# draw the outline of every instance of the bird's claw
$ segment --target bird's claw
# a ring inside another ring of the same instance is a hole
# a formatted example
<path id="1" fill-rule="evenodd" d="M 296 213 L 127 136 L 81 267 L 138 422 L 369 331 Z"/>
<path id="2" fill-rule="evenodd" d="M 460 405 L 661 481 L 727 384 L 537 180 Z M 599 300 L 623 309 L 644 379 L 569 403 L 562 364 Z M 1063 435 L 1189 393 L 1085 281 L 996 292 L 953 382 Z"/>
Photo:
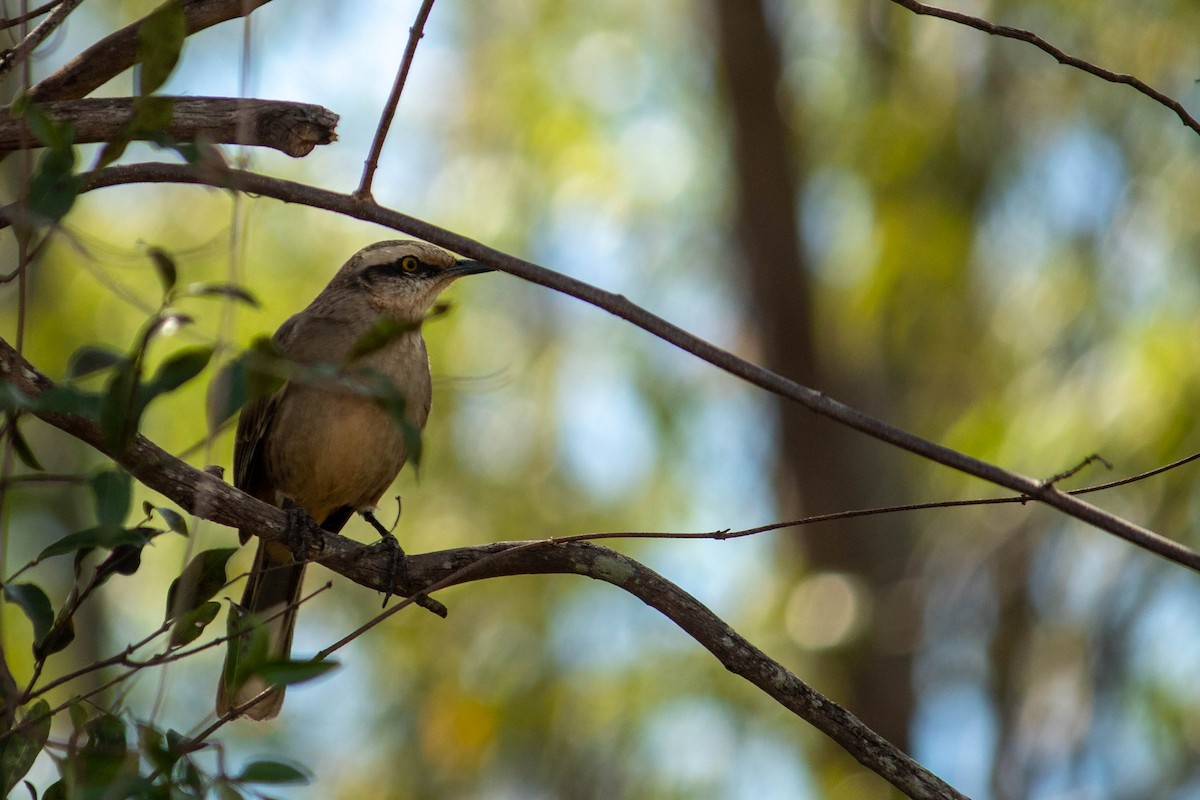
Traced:
<path id="1" fill-rule="evenodd" d="M 362 516 L 380 535 L 380 541 L 372 545 L 372 549 L 382 548 L 387 550 L 391 555 L 388 573 L 387 584 L 382 605 L 386 606 L 392 596 L 397 595 L 411 596 L 417 594 L 411 590 L 408 558 L 395 536 L 381 524 L 370 511 L 363 511 Z M 444 604 L 424 594 L 418 594 L 413 602 L 443 618 L 447 616 L 448 611 Z"/>
<path id="2" fill-rule="evenodd" d="M 308 512 L 289 498 L 285 498 L 282 504 L 282 509 L 287 516 L 287 529 L 285 533 L 285 543 L 296 556 L 297 560 L 308 560 L 310 552 L 322 550 L 324 546 L 324 538 L 319 534 L 320 526 Z"/>

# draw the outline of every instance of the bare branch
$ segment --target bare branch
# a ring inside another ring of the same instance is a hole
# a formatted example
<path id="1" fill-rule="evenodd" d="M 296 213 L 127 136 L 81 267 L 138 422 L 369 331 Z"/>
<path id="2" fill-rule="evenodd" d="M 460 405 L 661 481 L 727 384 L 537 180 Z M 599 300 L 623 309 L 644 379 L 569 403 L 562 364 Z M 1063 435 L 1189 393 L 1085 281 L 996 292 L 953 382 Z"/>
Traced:
<path id="1" fill-rule="evenodd" d="M 304 157 L 317 146 L 335 141 L 338 115 L 322 106 L 293 102 L 253 99 L 198 97 L 177 97 L 173 99 L 172 120 L 165 132 L 175 140 L 183 142 L 201 140 L 212 142 L 270 147 L 293 157 Z M 71 121 L 75 131 L 75 141 L 79 144 L 110 141 L 117 136 L 132 114 L 133 98 L 105 98 L 49 102 L 41 105 L 47 116 L 55 122 Z M 0 109 L 0 153 L 40 146 L 21 119 L 12 118 Z"/>
<path id="2" fill-rule="evenodd" d="M 355 194 L 360 198 L 367 200 L 371 199 L 371 191 L 374 174 L 377 168 L 383 145 L 386 138 L 410 69 L 418 43 L 424 34 L 424 27 L 431 12 L 434 0 L 423 0 L 413 25 L 410 29 L 410 34 L 389 99 L 382 113 L 363 172 L 359 187 Z"/>
<path id="3" fill-rule="evenodd" d="M 51 34 L 83 0 L 61 0 L 45 19 L 40 23 L 20 42 L 13 48 L 0 55 L 0 80 L 31 55 L 34 49 Z"/>
<path id="4" fill-rule="evenodd" d="M 1066 65 L 1113 83 L 1127 85 L 1173 111 L 1186 126 L 1200 135 L 1200 121 L 1188 113 L 1179 101 L 1152 87 L 1133 75 L 1114 72 L 1067 53 L 1046 41 L 1036 34 L 1027 30 L 995 24 L 984 19 L 960 12 L 943 9 L 913 0 L 890 0 L 895 3 L 917 14 L 937 17 L 970 27 L 988 34 L 1029 43 L 1048 54 L 1061 64 Z"/>
<path id="5" fill-rule="evenodd" d="M 524 279 L 574 297 L 609 312 L 739 378 L 879 440 L 961 472 L 1007 488 L 1190 569 L 1200 571 L 1200 553 L 1152 531 L 1092 505 L 1041 481 L 1003 468 L 903 430 L 723 350 L 620 296 L 494 249 L 472 239 L 353 196 L 241 170 L 229 170 L 218 176 L 201 174 L 183 165 L 144 163 L 109 168 L 87 176 L 84 190 L 135 183 L 176 183 L 208 185 L 237 190 L 322 209 L 404 232 Z M 17 211 L 13 205 L 0 209 L 0 227 L 10 223 Z"/>
<path id="6" fill-rule="evenodd" d="M 0 30 L 4 30 L 32 20 L 39 16 L 46 13 L 64 1 L 62 0 L 50 0 L 50 1 L 25 13 L 17 15 L 13 17 L 0 20 Z"/>
<path id="7" fill-rule="evenodd" d="M 61 68 L 32 87 L 30 91 L 31 98 L 40 102 L 83 98 L 102 85 L 134 65 L 136 57 L 137 33 L 141 24 L 139 20 L 112 34 L 83 51 Z M 222 22 L 247 15 L 271 0 L 182 0 L 181 4 L 185 17 L 186 30 L 189 35 Z"/>
<path id="8" fill-rule="evenodd" d="M 715 656 L 730 671 L 746 679 L 801 718 L 829 736 L 863 764 L 915 799 L 962 800 L 963 796 L 864 725 L 848 711 L 819 693 L 742 637 L 696 599 L 640 563 L 616 551 L 583 542 L 566 544 L 548 541 L 501 543 L 408 556 L 407 566 L 412 583 L 422 593 L 435 586 L 449 586 L 488 578 L 537 574 L 573 574 L 601 580 L 629 592 L 669 618 Z M 116 454 L 106 449 L 99 425 L 88 418 L 38 410 L 37 417 L 112 457 L 146 486 L 161 493 L 191 513 L 233 528 L 249 530 L 266 539 L 300 547 L 287 533 L 286 513 L 255 499 L 220 480 L 177 459 L 140 435 L 124 453 Z M 392 559 L 387 552 L 321 530 L 313 525 L 311 532 L 317 562 L 362 585 L 381 591 L 391 591 Z M 54 384 L 0 339 L 0 376 L 29 398 L 36 398 Z"/>

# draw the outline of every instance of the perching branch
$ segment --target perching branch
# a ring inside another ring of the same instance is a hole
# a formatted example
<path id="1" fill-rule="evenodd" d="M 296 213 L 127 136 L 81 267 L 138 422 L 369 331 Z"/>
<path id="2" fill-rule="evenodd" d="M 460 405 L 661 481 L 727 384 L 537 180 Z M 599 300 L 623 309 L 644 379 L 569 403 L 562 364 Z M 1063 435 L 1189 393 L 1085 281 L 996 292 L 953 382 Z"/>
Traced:
<path id="1" fill-rule="evenodd" d="M 39 102 L 84 98 L 94 90 L 134 65 L 136 57 L 137 33 L 141 24 L 139 20 L 111 34 L 80 53 L 61 68 L 32 87 L 29 93 L 32 99 Z M 188 35 L 228 20 L 249 15 L 254 10 L 271 0 L 180 0 Z"/>
<path id="2" fill-rule="evenodd" d="M 317 145 L 329 144 L 337 139 L 335 131 L 339 118 L 337 114 L 319 105 L 271 100 L 201 97 L 172 97 L 172 120 L 164 132 L 176 141 L 196 141 L 269 147 L 296 158 L 309 154 Z M 48 118 L 56 122 L 68 121 L 74 126 L 76 144 L 103 142 L 115 139 L 131 117 L 134 98 L 99 98 L 50 102 L 41 105 Z M 0 110 L 0 155 L 15 150 L 41 146 L 33 137 L 22 119 L 12 117 Z"/>
<path id="3" fill-rule="evenodd" d="M 1183 545 L 1059 490 L 1053 483 L 1022 475 L 908 432 L 723 350 L 620 296 L 486 246 L 474 240 L 404 214 L 346 195 L 312 186 L 240 170 L 229 170 L 218 176 L 200 174 L 184 165 L 144 163 L 109 168 L 86 176 L 84 191 L 110 186 L 140 183 L 178 183 L 219 186 L 327 210 L 415 236 L 529 281 L 564 293 L 603 309 L 741 379 L 874 438 L 940 464 L 1006 488 L 1044 504 L 1178 564 L 1200 572 L 1200 554 Z M 0 227 L 10 223 L 17 209 L 11 206 L 0 209 Z"/>
<path id="4" fill-rule="evenodd" d="M 1179 101 L 1150 86 L 1136 76 L 1111 71 L 1069 54 L 1046 41 L 1031 31 L 992 23 L 984 19 L 960 12 L 944 9 L 913 0 L 890 0 L 917 14 L 937 17 L 970 27 L 988 34 L 1029 43 L 1048 54 L 1060 63 L 1080 70 L 1109 82 L 1127 85 L 1173 111 L 1186 126 L 1200 135 L 1200 121 L 1188 113 Z"/>
<path id="5" fill-rule="evenodd" d="M 453 585 L 489 578 L 536 574 L 582 575 L 606 582 L 633 594 L 672 620 L 734 673 L 746 679 L 801 718 L 829 736 L 863 764 L 914 799 L 961 800 L 965 797 L 864 725 L 857 717 L 815 690 L 738 634 L 696 599 L 640 563 L 616 551 L 584 542 L 564 543 L 548 540 L 536 542 L 509 542 L 409 556 L 407 566 L 412 590 L 421 591 L 438 584 Z M 168 498 L 192 514 L 232 528 L 251 531 L 267 540 L 298 546 L 288 535 L 287 514 L 181 461 L 139 435 L 123 454 L 112 453 L 105 445 L 102 429 L 94 420 L 70 414 L 36 410 L 35 416 L 110 456 L 146 486 Z M 357 583 L 379 591 L 390 591 L 391 552 L 322 531 L 313 524 L 310 530 L 314 560 Z M 28 397 L 36 398 L 54 384 L 25 360 L 6 341 L 0 340 L 0 377 Z"/>

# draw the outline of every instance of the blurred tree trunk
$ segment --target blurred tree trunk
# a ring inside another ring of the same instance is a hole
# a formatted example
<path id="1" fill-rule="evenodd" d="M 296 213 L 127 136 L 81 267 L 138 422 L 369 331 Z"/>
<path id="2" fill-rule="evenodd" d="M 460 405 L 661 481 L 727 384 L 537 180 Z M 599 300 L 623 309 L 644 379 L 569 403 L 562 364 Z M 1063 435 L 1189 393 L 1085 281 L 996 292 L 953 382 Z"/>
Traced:
<path id="1" fill-rule="evenodd" d="M 837 365 L 820 363 L 815 342 L 812 280 L 801 251 L 797 223 L 797 144 L 803 136 L 791 130 L 780 104 L 782 75 L 780 47 L 768 25 L 762 0 L 715 0 L 719 68 L 728 108 L 736 225 L 745 274 L 737 279 L 746 286 L 767 367 L 807 385 L 861 405 L 864 392 L 852 390 L 850 376 L 837 374 Z M 803 539 L 809 571 L 846 573 L 861 581 L 869 591 L 875 607 L 860 636 L 829 652 L 825 673 L 845 682 L 827 688 L 870 726 L 901 747 L 906 747 L 913 704 L 911 668 L 919 605 L 909 593 L 899 591 L 911 540 L 902 519 L 892 515 L 884 521 L 850 520 L 808 530 Z M 820 513 L 861 507 L 878 501 L 883 475 L 896 473 L 883 465 L 884 448 L 792 404 L 779 407 L 781 438 L 777 482 L 783 515 Z M 873 397 L 871 411 L 887 416 L 887 410 Z"/>

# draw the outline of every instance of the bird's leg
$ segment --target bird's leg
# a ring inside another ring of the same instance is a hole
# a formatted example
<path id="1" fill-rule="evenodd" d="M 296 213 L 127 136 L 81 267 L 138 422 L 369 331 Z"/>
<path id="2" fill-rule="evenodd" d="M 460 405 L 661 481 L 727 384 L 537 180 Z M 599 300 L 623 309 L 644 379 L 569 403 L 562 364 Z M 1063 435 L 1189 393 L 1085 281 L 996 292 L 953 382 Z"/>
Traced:
<path id="1" fill-rule="evenodd" d="M 369 509 L 358 512 L 380 534 L 381 540 L 375 545 L 387 548 L 391 554 L 391 561 L 388 574 L 388 588 L 384 594 L 383 606 L 386 606 L 391 596 L 397 593 L 397 586 L 403 594 L 410 591 L 410 577 L 407 557 L 395 536 L 381 524 Z M 444 618 L 449 612 L 443 604 L 427 595 L 418 595 L 414 602 L 418 605 Z"/>
<path id="2" fill-rule="evenodd" d="M 312 550 L 323 549 L 324 541 L 316 532 L 319 528 L 319 524 L 306 510 L 289 498 L 284 498 L 280 507 L 287 514 L 288 521 L 285 536 L 285 543 L 294 554 L 298 562 L 308 560 L 309 554 Z"/>
<path id="3" fill-rule="evenodd" d="M 383 606 L 386 607 L 388 601 L 395 592 L 398 577 L 400 588 L 405 589 L 408 584 L 408 575 L 407 562 L 404 552 L 395 536 L 381 524 L 370 510 L 361 510 L 360 514 L 379 534 L 381 538 L 377 545 L 385 548 L 390 551 L 391 559 L 388 575 L 388 588 L 385 592 Z"/>

